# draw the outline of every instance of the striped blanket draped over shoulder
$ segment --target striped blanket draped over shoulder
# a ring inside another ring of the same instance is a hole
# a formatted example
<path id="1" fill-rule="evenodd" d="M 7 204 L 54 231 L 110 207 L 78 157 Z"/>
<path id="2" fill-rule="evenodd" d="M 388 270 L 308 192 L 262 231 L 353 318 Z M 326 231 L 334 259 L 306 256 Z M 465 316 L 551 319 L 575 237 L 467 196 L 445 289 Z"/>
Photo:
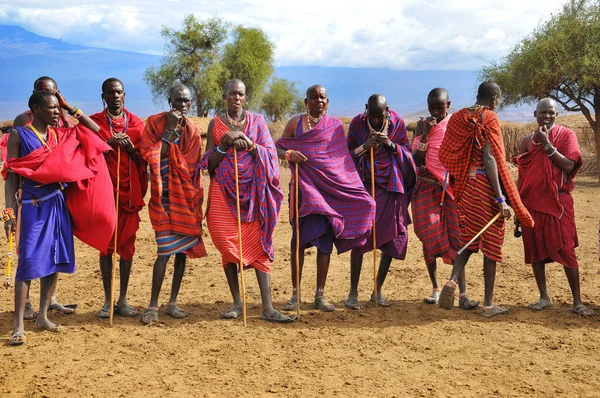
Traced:
<path id="1" fill-rule="evenodd" d="M 179 145 L 169 143 L 168 154 L 169 163 L 168 172 L 168 187 L 169 213 L 165 209 L 161 203 L 163 188 L 161 173 L 161 150 L 163 143 L 162 138 L 166 125 L 167 111 L 159 114 L 151 116 L 147 119 L 140 146 L 141 155 L 149 164 L 151 171 L 151 198 L 148 207 L 152 226 L 156 232 L 167 232 L 171 231 L 176 234 L 189 235 L 200 235 L 202 231 L 202 212 L 203 190 L 200 180 L 197 185 L 192 183 L 194 171 L 201 157 L 201 136 L 197 127 L 189 119 L 181 132 Z M 200 254 L 205 254 L 204 246 L 202 249 Z"/>
<path id="2" fill-rule="evenodd" d="M 279 183 L 280 176 L 277 152 L 264 118 L 260 115 L 246 111 L 246 124 L 244 132 L 256 145 L 257 154 L 255 159 L 246 151 L 237 151 L 241 222 L 260 221 L 262 234 L 261 239 L 262 246 L 272 261 L 274 256 L 273 243 L 273 235 L 284 195 Z M 223 159 L 215 171 L 215 179 L 218 183 L 232 213 L 237 219 L 234 155 L 233 147 L 230 147 L 227 154 Z M 208 170 L 208 158 L 216 151 L 216 147 L 210 150 L 204 155 L 198 169 Z M 215 129 L 227 128 L 220 118 L 215 118 Z"/>
<path id="3" fill-rule="evenodd" d="M 440 149 L 439 158 L 442 163 L 454 180 L 452 188 L 457 201 L 459 201 L 466 185 L 469 172 L 477 165 L 471 164 L 473 160 L 472 154 L 474 146 L 480 149 L 484 147 L 486 140 L 489 141 L 491 150 L 496 161 L 500 180 L 503 185 L 511 205 L 517 217 L 524 226 L 533 227 L 533 219 L 522 203 L 515 184 L 506 164 L 506 158 L 503 139 L 498 118 L 494 112 L 481 107 L 475 109 L 472 113 L 470 108 L 464 108 L 451 116 Z"/>
<path id="4" fill-rule="evenodd" d="M 317 125 L 295 138 L 280 138 L 277 142 L 277 146 L 287 149 L 297 150 L 304 154 L 308 160 L 299 166 L 299 184 L 302 200 L 299 209 L 299 216 L 303 217 L 312 214 L 320 214 L 326 216 L 332 227 L 336 239 L 353 239 L 362 237 L 370 232 L 375 214 L 375 203 L 365 188 L 358 174 L 353 160 L 348 148 L 343 126 L 339 119 L 324 115 Z"/>
<path id="5" fill-rule="evenodd" d="M 395 112 L 389 109 L 390 122 L 390 126 L 388 130 L 388 136 L 389 140 L 397 144 L 397 151 L 396 156 L 389 156 L 385 148 L 374 149 L 375 180 L 378 185 L 389 192 L 406 193 L 410 197 L 416 181 L 416 168 L 410 150 L 410 143 L 406 133 L 406 128 L 403 119 Z M 348 147 L 352 149 L 357 147 L 366 141 L 370 134 L 365 113 L 360 117 L 355 117 L 352 121 L 349 128 Z M 370 181 L 370 156 L 361 156 L 357 161 L 357 169 L 363 181 Z"/>
<path id="6" fill-rule="evenodd" d="M 439 158 L 440 147 L 444 138 L 445 132 L 451 115 L 447 115 L 444 119 L 435 125 L 431 130 L 428 136 L 427 149 L 425 157 L 425 164 L 428 170 L 436 179 L 441 185 L 446 187 L 446 193 L 454 200 L 454 195 L 450 184 L 445 184 L 446 171 Z M 413 142 L 413 150 L 416 150 L 417 146 L 421 141 L 421 136 L 417 136 Z"/>

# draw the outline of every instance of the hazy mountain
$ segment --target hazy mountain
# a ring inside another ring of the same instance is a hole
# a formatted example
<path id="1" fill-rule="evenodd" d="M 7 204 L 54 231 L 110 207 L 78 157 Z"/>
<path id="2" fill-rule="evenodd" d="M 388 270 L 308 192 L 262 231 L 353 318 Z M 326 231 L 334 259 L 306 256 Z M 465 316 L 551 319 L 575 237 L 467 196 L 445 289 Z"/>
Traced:
<path id="1" fill-rule="evenodd" d="M 155 107 L 150 91 L 142 79 L 146 68 L 160 61 L 160 56 L 79 46 L 34 34 L 16 26 L 0 26 L 0 90 L 4 94 L 0 102 L 0 120 L 10 119 L 25 109 L 35 79 L 43 75 L 51 76 L 58 82 L 60 90 L 72 104 L 78 105 L 89 114 L 101 110 L 100 87 L 103 80 L 109 77 L 117 77 L 125 83 L 127 95 L 126 104 L 130 110 L 142 117 L 163 110 L 167 106 Z M 389 106 L 409 120 L 426 115 L 426 95 L 434 87 L 445 87 L 450 93 L 454 109 L 472 104 L 477 84 L 477 71 L 402 71 L 379 68 L 316 67 L 276 67 L 276 76 L 298 82 L 298 87 L 303 91 L 310 85 L 318 83 L 326 86 L 330 100 L 330 114 L 350 117 L 362 111 L 369 95 L 379 93 L 387 95 Z M 529 106 L 525 112 L 520 109 L 504 111 L 503 118 L 511 120 L 529 120 Z"/>

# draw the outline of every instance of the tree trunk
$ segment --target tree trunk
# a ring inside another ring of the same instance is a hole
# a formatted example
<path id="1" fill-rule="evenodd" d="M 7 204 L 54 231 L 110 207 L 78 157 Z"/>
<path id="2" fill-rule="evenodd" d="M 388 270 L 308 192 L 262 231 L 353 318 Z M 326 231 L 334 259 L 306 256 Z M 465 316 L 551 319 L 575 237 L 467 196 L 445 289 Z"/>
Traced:
<path id="1" fill-rule="evenodd" d="M 594 129 L 594 133 L 596 152 L 596 156 L 597 172 L 599 187 L 600 185 L 600 124 L 596 118 L 596 125 Z"/>

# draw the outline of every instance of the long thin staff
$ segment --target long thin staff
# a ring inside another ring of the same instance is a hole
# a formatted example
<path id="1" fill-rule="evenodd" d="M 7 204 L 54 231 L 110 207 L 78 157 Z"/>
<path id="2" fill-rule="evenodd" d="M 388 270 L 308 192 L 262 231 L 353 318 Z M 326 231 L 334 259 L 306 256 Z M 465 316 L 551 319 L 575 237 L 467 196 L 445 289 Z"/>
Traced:
<path id="1" fill-rule="evenodd" d="M 111 281 L 110 303 L 109 316 L 109 326 L 113 326 L 114 307 L 115 287 L 116 264 L 117 260 L 117 240 L 118 230 L 119 208 L 120 186 L 120 171 L 121 149 L 120 144 L 117 148 L 117 178 L 116 185 L 117 189 L 116 196 L 116 216 L 115 223 L 114 242 L 113 246 L 114 246 L 112 266 Z"/>
<path id="2" fill-rule="evenodd" d="M 378 307 L 378 300 L 377 277 L 377 250 L 376 227 L 376 222 L 374 217 L 373 222 L 372 232 L 373 240 L 373 264 L 374 286 L 374 294 L 375 306 Z M 374 150 L 372 146 L 370 149 L 371 179 L 371 192 L 374 201 L 375 199 L 375 184 L 374 161 Z"/>
<path id="3" fill-rule="evenodd" d="M 240 195 L 239 190 L 239 178 L 238 169 L 237 150 L 234 145 L 234 161 L 235 175 L 236 197 L 237 212 L 238 232 L 239 256 L 239 263 L 241 279 L 241 289 L 243 308 L 243 316 L 244 326 L 247 327 L 246 302 L 246 294 L 243 264 L 242 236 L 241 225 Z"/>
<path id="4" fill-rule="evenodd" d="M 299 164 L 295 164 L 295 169 L 295 214 L 295 221 L 296 243 L 295 257 L 296 279 L 296 318 L 299 319 L 300 315 L 300 303 L 301 299 L 300 288 L 300 268 L 299 264 L 300 242 L 299 219 Z"/>
<path id="5" fill-rule="evenodd" d="M 460 255 L 463 251 L 467 249 L 470 244 L 472 243 L 484 232 L 502 215 L 502 211 L 499 211 L 488 223 L 488 224 L 481 229 L 472 239 L 457 252 L 457 255 Z"/>
<path id="6" fill-rule="evenodd" d="M 9 232 L 8 255 L 7 264 L 6 276 L 4 284 L 5 288 L 7 289 L 12 286 L 11 279 L 11 270 L 12 254 L 13 242 L 14 234 L 11 230 L 11 232 Z"/>

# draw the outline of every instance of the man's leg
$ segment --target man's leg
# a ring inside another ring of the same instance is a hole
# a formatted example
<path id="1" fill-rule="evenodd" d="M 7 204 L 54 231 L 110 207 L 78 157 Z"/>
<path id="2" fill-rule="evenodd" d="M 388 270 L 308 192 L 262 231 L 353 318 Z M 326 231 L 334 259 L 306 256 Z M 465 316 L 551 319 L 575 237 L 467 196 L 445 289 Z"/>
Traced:
<path id="1" fill-rule="evenodd" d="M 221 312 L 221 317 L 229 319 L 236 318 L 243 313 L 243 305 L 240 292 L 238 274 L 238 265 L 233 263 L 228 263 L 224 268 L 224 270 L 233 300 L 233 303 L 230 309 L 224 312 Z"/>
<path id="2" fill-rule="evenodd" d="M 546 282 L 545 263 L 543 262 L 537 262 L 532 264 L 532 268 L 536 282 L 540 295 L 539 300 L 535 303 L 529 304 L 528 307 L 533 310 L 538 311 L 551 307 L 551 301 L 548 295 Z"/>
<path id="3" fill-rule="evenodd" d="M 595 314 L 595 311 L 585 306 L 581 300 L 580 293 L 580 285 L 579 268 L 570 268 L 565 266 L 564 270 L 568 280 L 570 288 L 572 292 L 573 298 L 573 307 L 571 310 L 572 312 L 582 316 L 590 316 Z"/>
<path id="4" fill-rule="evenodd" d="M 128 317 L 132 317 L 137 315 L 138 313 L 137 309 L 129 305 L 126 298 L 127 294 L 130 275 L 132 267 L 133 259 L 123 260 L 125 259 L 120 258 L 119 264 L 120 276 L 120 287 L 119 298 L 117 304 L 117 310 L 120 315 Z"/>
<path id="5" fill-rule="evenodd" d="M 175 256 L 173 277 L 170 297 L 169 302 L 166 309 L 166 313 L 176 318 L 182 318 L 187 317 L 189 313 L 177 306 L 177 299 L 180 287 L 183 277 L 186 265 L 187 255 L 183 253 L 177 253 Z"/>
<path id="6" fill-rule="evenodd" d="M 429 296 L 424 298 L 424 302 L 427 304 L 437 304 L 439 299 L 440 291 L 439 285 L 437 279 L 437 262 L 435 258 L 434 260 L 426 264 L 429 277 L 432 284 L 432 294 Z"/>
<path id="7" fill-rule="evenodd" d="M 496 262 L 484 255 L 484 283 L 485 287 L 484 298 L 484 307 L 481 315 L 485 317 L 492 317 L 497 315 L 506 314 L 508 311 L 508 309 L 503 307 L 498 306 L 493 303 L 493 297 L 495 284 L 496 268 Z"/>
<path id="8" fill-rule="evenodd" d="M 158 311 L 158 300 L 165 274 L 166 269 L 166 265 L 171 255 L 161 256 L 159 255 L 154 263 L 152 279 L 152 286 L 150 302 L 148 307 L 143 314 L 142 321 L 147 324 L 155 322 L 159 322 Z"/>
<path id="9" fill-rule="evenodd" d="M 481 302 L 470 299 L 467 294 L 466 279 L 465 272 L 465 268 L 463 267 L 462 271 L 459 275 L 458 279 L 459 293 L 460 291 L 459 298 L 459 307 L 466 310 L 471 310 L 477 308 Z"/>
<path id="10" fill-rule="evenodd" d="M 327 301 L 324 297 L 324 288 L 326 283 L 327 277 L 330 261 L 330 254 L 325 253 L 318 249 L 317 250 L 317 288 L 315 294 L 315 299 L 313 303 L 313 308 L 321 310 L 325 312 L 330 312 L 335 310 L 335 306 Z"/>
<path id="11" fill-rule="evenodd" d="M 13 329 L 10 343 L 17 336 L 24 336 L 24 317 L 26 302 L 29 296 L 30 281 L 23 281 L 15 280 L 15 316 L 13 325 Z M 17 339 L 12 345 L 18 345 L 23 343 L 23 339 L 17 343 Z"/>
<path id="12" fill-rule="evenodd" d="M 294 249 L 292 247 L 291 254 L 291 258 L 290 262 L 291 268 L 291 275 L 293 290 L 292 295 L 288 302 L 284 305 L 283 310 L 288 311 L 292 311 L 296 310 L 296 300 L 300 299 L 297 294 L 296 277 L 296 258 Z M 304 248 L 301 248 L 299 252 L 299 280 L 301 281 L 304 262 L 305 254 Z"/>
<path id="13" fill-rule="evenodd" d="M 260 317 L 261 319 L 273 322 L 286 323 L 293 322 L 294 318 L 285 315 L 276 310 L 273 306 L 270 288 L 270 274 L 255 269 L 261 295 L 262 309 Z"/>
<path id="14" fill-rule="evenodd" d="M 440 294 L 439 301 L 439 307 L 450 310 L 454 305 L 456 282 L 462 272 L 464 275 L 464 269 L 470 257 L 473 252 L 467 249 L 455 258 L 449 281 L 444 285 Z"/>
<path id="15" fill-rule="evenodd" d="M 362 307 L 358 300 L 358 285 L 360 278 L 363 260 L 363 254 L 356 254 L 352 250 L 350 260 L 351 265 L 350 282 L 350 291 L 348 296 L 344 303 L 347 308 L 354 309 L 358 309 Z"/>
<path id="16" fill-rule="evenodd" d="M 105 296 L 105 300 L 103 305 L 101 309 L 98 313 L 98 317 L 103 318 L 108 318 L 110 313 L 110 293 L 111 289 L 112 269 L 112 255 L 108 255 L 106 256 L 100 256 L 100 267 L 103 286 Z"/>
<path id="17" fill-rule="evenodd" d="M 49 321 L 47 316 L 48 312 L 48 308 L 52 299 L 52 293 L 54 290 L 57 278 L 57 274 L 55 273 L 44 277 L 40 279 L 40 306 L 37 318 L 35 322 L 36 328 L 49 331 L 56 332 L 60 331 L 62 329 L 60 325 L 57 325 Z"/>
<path id="18" fill-rule="evenodd" d="M 382 253 L 381 256 L 377 274 L 377 280 L 378 300 L 378 304 L 382 306 L 386 306 L 386 307 L 390 305 L 381 294 L 381 290 L 390 268 L 393 258 L 385 253 Z M 373 300 L 375 295 L 372 295 Z"/>

